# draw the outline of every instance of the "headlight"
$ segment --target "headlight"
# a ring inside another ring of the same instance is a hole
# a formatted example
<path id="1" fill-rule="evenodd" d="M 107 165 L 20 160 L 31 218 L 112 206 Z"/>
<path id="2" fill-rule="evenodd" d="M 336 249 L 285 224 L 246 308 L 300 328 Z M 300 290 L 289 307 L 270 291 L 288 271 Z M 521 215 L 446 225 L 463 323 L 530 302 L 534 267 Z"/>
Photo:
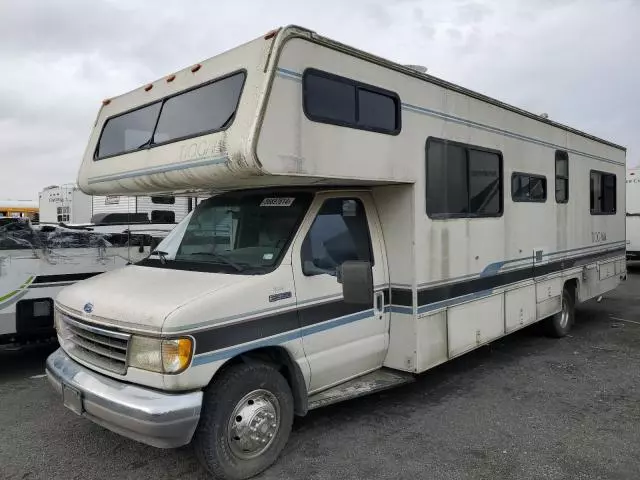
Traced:
<path id="1" fill-rule="evenodd" d="M 172 374 L 179 373 L 188 367 L 193 353 L 193 343 L 191 338 L 165 339 L 147 337 L 132 335 L 129 345 L 129 366 L 155 372 Z"/>

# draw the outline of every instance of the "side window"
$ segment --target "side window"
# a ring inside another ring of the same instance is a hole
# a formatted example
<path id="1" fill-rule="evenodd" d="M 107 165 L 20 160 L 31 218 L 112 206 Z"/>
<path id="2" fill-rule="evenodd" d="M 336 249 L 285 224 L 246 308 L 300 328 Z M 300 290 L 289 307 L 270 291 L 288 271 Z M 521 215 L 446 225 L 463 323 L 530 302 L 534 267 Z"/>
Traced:
<path id="1" fill-rule="evenodd" d="M 355 124 L 356 120 L 356 90 L 354 85 L 348 84 L 336 79 L 310 73 L 305 76 L 304 101 L 306 109 L 309 115 L 319 120 L 321 120 L 350 124 Z"/>
<path id="2" fill-rule="evenodd" d="M 312 121 L 365 130 L 381 133 L 394 134 L 399 133 L 401 126 L 401 117 L 400 100 L 397 94 L 371 85 L 364 84 L 348 78 L 313 69 L 306 69 L 303 75 L 303 105 L 306 116 Z"/>
<path id="3" fill-rule="evenodd" d="M 545 202 L 547 198 L 547 184 L 546 177 L 542 176 L 524 173 L 514 173 L 512 176 L 512 200 L 515 202 Z"/>
<path id="4" fill-rule="evenodd" d="M 616 175 L 605 173 L 606 172 L 590 171 L 590 211 L 592 215 L 609 214 L 616 214 Z"/>
<path id="5" fill-rule="evenodd" d="M 152 195 L 151 200 L 153 204 L 175 204 L 175 197 L 173 196 L 153 196 Z"/>
<path id="6" fill-rule="evenodd" d="M 369 261 L 373 264 L 370 235 L 364 207 L 360 199 L 340 198 L 334 198 L 324 202 L 303 242 L 301 256 L 303 274 L 310 276 L 322 274 L 336 275 L 336 268 L 346 261 L 353 260 Z"/>
<path id="7" fill-rule="evenodd" d="M 569 198 L 569 165 L 567 152 L 558 150 L 555 154 L 555 181 L 556 203 L 567 203 Z"/>
<path id="8" fill-rule="evenodd" d="M 168 224 L 175 223 L 175 212 L 171 211 L 161 210 L 152 210 L 151 213 L 151 223 L 155 223 Z"/>
<path id="9" fill-rule="evenodd" d="M 435 139 L 429 139 L 427 143 L 426 162 L 426 213 L 432 218 L 464 218 L 498 216 L 502 215 L 502 157 L 498 152 L 486 150 L 482 148 Z"/>

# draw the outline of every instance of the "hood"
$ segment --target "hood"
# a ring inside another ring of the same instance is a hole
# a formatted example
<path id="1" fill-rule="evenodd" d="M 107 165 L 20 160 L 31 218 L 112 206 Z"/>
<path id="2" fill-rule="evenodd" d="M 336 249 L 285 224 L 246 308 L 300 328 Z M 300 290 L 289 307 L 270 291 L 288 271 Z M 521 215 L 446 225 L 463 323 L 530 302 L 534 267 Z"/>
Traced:
<path id="1" fill-rule="evenodd" d="M 184 305 L 201 296 L 225 289 L 231 286 L 252 281 L 256 277 L 218 273 L 185 271 L 132 265 L 105 273 L 77 283 L 62 290 L 55 300 L 58 305 L 87 320 L 101 321 L 124 327 L 160 331 L 167 316 Z M 92 307 L 91 313 L 85 313 L 85 307 L 89 303 Z"/>

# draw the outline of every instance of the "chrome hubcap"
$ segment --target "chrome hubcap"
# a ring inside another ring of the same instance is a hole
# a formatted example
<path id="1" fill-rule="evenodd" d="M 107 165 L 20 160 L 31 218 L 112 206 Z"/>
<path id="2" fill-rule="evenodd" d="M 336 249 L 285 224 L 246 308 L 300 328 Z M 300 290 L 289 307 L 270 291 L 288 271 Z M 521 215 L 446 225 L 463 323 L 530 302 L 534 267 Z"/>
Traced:
<path id="1" fill-rule="evenodd" d="M 564 301 L 564 297 L 562 300 L 562 307 L 560 319 L 560 325 L 563 329 L 568 325 L 569 319 L 569 312 L 567 304 L 568 303 Z"/>
<path id="2" fill-rule="evenodd" d="M 280 409 L 278 400 L 273 394 L 265 390 L 260 389 L 249 393 L 237 404 L 229 420 L 227 431 L 227 441 L 232 452 L 238 457 L 244 459 L 254 458 L 262 454 L 271 444 L 275 438 L 280 425 Z"/>

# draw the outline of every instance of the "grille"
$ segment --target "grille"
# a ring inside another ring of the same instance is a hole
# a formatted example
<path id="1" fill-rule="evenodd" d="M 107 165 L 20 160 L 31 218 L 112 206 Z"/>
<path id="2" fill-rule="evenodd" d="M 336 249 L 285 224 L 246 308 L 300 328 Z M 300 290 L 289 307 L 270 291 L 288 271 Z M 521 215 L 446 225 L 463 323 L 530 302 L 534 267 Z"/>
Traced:
<path id="1" fill-rule="evenodd" d="M 130 335 L 100 327 L 96 327 L 76 320 L 58 311 L 59 316 L 58 327 L 62 345 L 65 351 L 76 358 L 95 366 L 118 374 L 126 374 L 127 364 L 127 352 Z"/>

